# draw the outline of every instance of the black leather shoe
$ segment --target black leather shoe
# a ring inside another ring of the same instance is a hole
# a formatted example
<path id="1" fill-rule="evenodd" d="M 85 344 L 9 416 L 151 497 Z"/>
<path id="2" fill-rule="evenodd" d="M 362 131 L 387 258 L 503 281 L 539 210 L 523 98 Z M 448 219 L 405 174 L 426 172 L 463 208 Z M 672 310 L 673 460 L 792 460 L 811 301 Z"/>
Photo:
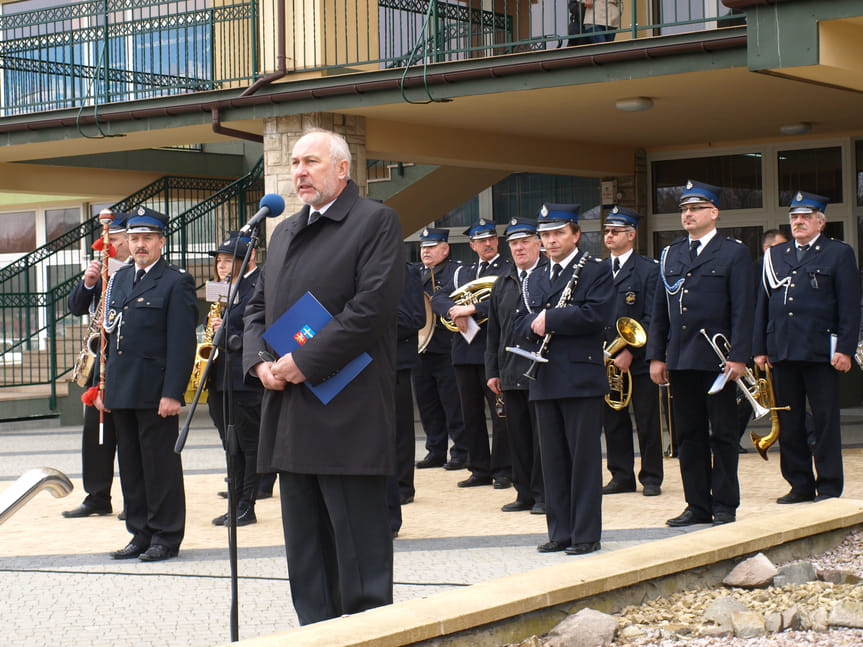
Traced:
<path id="1" fill-rule="evenodd" d="M 538 552 L 544 553 L 564 551 L 567 547 L 566 542 L 549 541 L 545 543 L 538 546 L 537 547 Z"/>
<path id="2" fill-rule="evenodd" d="M 139 556 L 147 550 L 146 546 L 138 545 L 133 541 L 128 543 L 125 547 L 109 554 L 112 558 L 117 560 L 134 558 Z"/>
<path id="3" fill-rule="evenodd" d="M 832 498 L 838 498 L 839 496 L 840 495 L 830 494 L 819 494 L 815 496 L 813 500 L 817 502 L 823 501 Z"/>
<path id="4" fill-rule="evenodd" d="M 667 520 L 666 525 L 673 527 L 681 527 L 698 524 L 709 524 L 713 523 L 713 517 L 706 515 L 700 515 L 687 508 L 681 515 Z"/>
<path id="5" fill-rule="evenodd" d="M 228 514 L 226 513 L 217 517 L 212 520 L 212 524 L 216 526 L 225 526 L 228 518 Z"/>
<path id="6" fill-rule="evenodd" d="M 802 493 L 791 490 L 787 494 L 777 498 L 776 502 L 779 504 L 793 504 L 815 500 L 815 495 L 813 494 Z"/>
<path id="7" fill-rule="evenodd" d="M 254 509 L 250 507 L 238 511 L 236 521 L 237 527 L 249 525 L 256 523 L 257 521 Z M 227 514 L 223 525 L 230 526 L 230 518 Z"/>
<path id="8" fill-rule="evenodd" d="M 400 495 L 400 505 L 406 505 L 412 503 L 414 500 L 414 496 L 412 495 Z"/>
<path id="9" fill-rule="evenodd" d="M 444 466 L 445 462 L 445 457 L 436 457 L 430 454 L 428 454 L 425 458 L 415 463 L 415 467 L 419 469 L 433 468 L 440 467 Z"/>
<path id="10" fill-rule="evenodd" d="M 468 479 L 458 482 L 458 487 L 465 488 L 489 485 L 492 485 L 493 480 L 491 476 L 482 477 L 472 474 Z"/>
<path id="11" fill-rule="evenodd" d="M 144 552 L 139 555 L 140 561 L 148 562 L 163 561 L 174 557 L 178 555 L 178 549 L 171 549 L 164 545 L 158 544 L 153 544 Z"/>
<path id="12" fill-rule="evenodd" d="M 544 501 L 539 501 L 535 503 L 531 509 L 531 514 L 540 515 L 546 515 L 546 507 Z"/>
<path id="13" fill-rule="evenodd" d="M 714 513 L 713 524 L 714 526 L 723 525 L 729 523 L 735 522 L 736 516 L 734 512 L 724 512 L 720 511 Z"/>
<path id="14" fill-rule="evenodd" d="M 510 512 L 531 510 L 533 505 L 534 504 L 528 503 L 517 499 L 510 503 L 503 505 L 501 509 L 504 512 Z"/>
<path id="15" fill-rule="evenodd" d="M 636 492 L 636 486 L 634 482 L 630 484 L 620 482 L 612 480 L 602 488 L 602 494 L 607 495 L 621 493 Z"/>
<path id="16" fill-rule="evenodd" d="M 83 503 L 74 509 L 62 512 L 62 516 L 66 518 L 81 518 L 93 515 L 105 516 L 113 513 L 110 505 L 103 508 L 98 507 L 85 503 Z"/>
<path id="17" fill-rule="evenodd" d="M 589 543 L 580 543 L 565 547 L 565 553 L 569 555 L 579 555 L 586 554 L 597 551 L 601 549 L 601 545 L 599 541 Z"/>
<path id="18" fill-rule="evenodd" d="M 506 489 L 512 487 L 512 478 L 505 476 L 501 476 L 499 477 L 495 477 L 493 485 L 494 489 Z"/>
<path id="19" fill-rule="evenodd" d="M 659 485 L 650 484 L 643 486 L 643 495 L 648 497 L 653 496 L 659 496 L 661 493 L 661 488 Z"/>
<path id="20" fill-rule="evenodd" d="M 451 471 L 465 469 L 467 466 L 467 462 L 463 460 L 452 459 L 442 465 L 444 469 Z"/>
<path id="21" fill-rule="evenodd" d="M 118 516 L 118 520 L 124 521 L 127 519 L 126 510 L 124 509 Z"/>
<path id="22" fill-rule="evenodd" d="M 228 492 L 226 491 L 220 491 L 216 494 L 218 494 L 218 496 L 224 499 L 227 499 L 228 497 Z"/>

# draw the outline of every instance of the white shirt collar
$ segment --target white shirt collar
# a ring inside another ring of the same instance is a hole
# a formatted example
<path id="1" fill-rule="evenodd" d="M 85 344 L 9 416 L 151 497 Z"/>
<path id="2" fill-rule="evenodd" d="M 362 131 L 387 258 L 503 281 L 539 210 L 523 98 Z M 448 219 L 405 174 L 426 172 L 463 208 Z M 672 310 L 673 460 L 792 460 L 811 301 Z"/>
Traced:
<path id="1" fill-rule="evenodd" d="M 709 232 L 702 237 L 697 239 L 689 237 L 689 243 L 691 244 L 694 240 L 698 240 L 700 243 L 697 252 L 699 254 L 703 251 L 712 239 L 717 233 L 717 230 L 714 228 Z"/>
<path id="2" fill-rule="evenodd" d="M 634 252 L 634 249 L 630 248 L 627 252 L 624 253 L 619 256 L 612 256 L 612 268 L 615 257 L 619 259 L 620 268 L 622 268 Z"/>
<path id="3" fill-rule="evenodd" d="M 558 263 L 561 267 L 561 272 L 566 269 L 571 262 L 575 259 L 579 251 L 577 247 L 576 247 L 571 254 Z M 550 268 L 550 272 L 553 272 L 553 268 L 556 263 L 549 258 L 550 262 L 549 266 Z"/>
<path id="4" fill-rule="evenodd" d="M 811 240 L 808 242 L 809 248 L 815 247 L 814 246 L 816 242 L 820 236 L 820 232 Z M 795 243 L 795 247 L 798 248 L 802 247 L 796 240 Z"/>

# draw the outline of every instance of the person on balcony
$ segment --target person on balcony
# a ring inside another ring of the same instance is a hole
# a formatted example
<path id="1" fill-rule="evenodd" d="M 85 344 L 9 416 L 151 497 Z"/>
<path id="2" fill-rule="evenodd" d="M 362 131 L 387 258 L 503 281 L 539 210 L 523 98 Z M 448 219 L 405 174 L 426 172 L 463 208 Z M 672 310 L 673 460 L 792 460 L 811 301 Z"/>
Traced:
<path id="1" fill-rule="evenodd" d="M 570 46 L 613 41 L 620 26 L 620 0 L 569 0 L 570 19 L 569 28 L 569 35 L 574 37 L 569 39 L 568 43 Z"/>

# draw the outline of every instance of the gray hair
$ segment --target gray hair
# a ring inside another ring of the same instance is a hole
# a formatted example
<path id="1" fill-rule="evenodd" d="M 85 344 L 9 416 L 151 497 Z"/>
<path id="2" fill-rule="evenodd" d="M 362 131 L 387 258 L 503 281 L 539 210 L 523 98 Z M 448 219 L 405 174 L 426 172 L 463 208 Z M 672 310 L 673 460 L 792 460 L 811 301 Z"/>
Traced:
<path id="1" fill-rule="evenodd" d="M 301 138 L 315 134 L 324 134 L 329 137 L 330 147 L 329 152 L 331 160 L 335 162 L 348 161 L 348 170 L 347 177 L 350 178 L 350 166 L 352 162 L 352 158 L 349 146 L 345 138 L 338 133 L 321 128 L 310 128 L 305 130 Z"/>

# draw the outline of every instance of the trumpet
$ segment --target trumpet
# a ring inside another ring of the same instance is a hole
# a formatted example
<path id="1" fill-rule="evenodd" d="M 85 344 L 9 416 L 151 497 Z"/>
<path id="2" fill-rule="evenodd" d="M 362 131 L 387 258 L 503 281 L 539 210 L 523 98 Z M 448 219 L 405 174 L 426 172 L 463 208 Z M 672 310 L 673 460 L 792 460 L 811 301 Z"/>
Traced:
<path id="1" fill-rule="evenodd" d="M 491 287 L 498 277 L 495 275 L 475 279 L 456 289 L 448 297 L 453 300 L 455 305 L 474 305 L 491 297 Z M 441 316 L 440 319 L 443 325 L 449 330 L 453 332 L 457 332 L 458 328 L 456 324 L 445 316 Z M 488 317 L 483 317 L 475 322 L 479 325 L 486 322 Z"/>
<path id="2" fill-rule="evenodd" d="M 747 400 L 753 410 L 754 416 L 756 420 L 770 413 L 771 410 L 761 405 L 756 398 L 758 391 L 758 381 L 753 374 L 751 370 L 747 367 L 743 376 L 735 381 L 741 393 Z M 703 327 L 699 331 L 709 343 L 720 360 L 720 371 L 724 371 L 727 364 L 727 356 L 730 351 L 730 344 L 725 336 L 721 333 L 717 333 L 711 338 Z"/>
<path id="3" fill-rule="evenodd" d="M 790 406 L 777 407 L 771 372 L 769 366 L 765 364 L 764 377 L 760 377 L 759 368 L 755 366 L 754 375 L 758 385 L 758 394 L 757 398 L 761 404 L 770 410 L 771 428 L 768 434 L 761 436 L 750 430 L 750 436 L 755 447 L 759 454 L 764 460 L 768 460 L 767 451 L 772 444 L 778 439 L 780 431 L 780 423 L 778 411 L 783 410 L 791 410 Z"/>
<path id="4" fill-rule="evenodd" d="M 646 332 L 641 324 L 635 319 L 626 316 L 618 318 L 616 325 L 618 336 L 607 346 L 602 347 L 610 389 L 610 393 L 605 396 L 606 403 L 614 410 L 623 410 L 628 406 L 632 395 L 632 379 L 630 373 L 621 371 L 613 363 L 614 355 L 628 345 L 633 348 L 638 348 L 645 345 L 647 338 Z"/>
<path id="5" fill-rule="evenodd" d="M 863 339 L 858 344 L 854 356 L 855 361 L 862 370 L 863 368 Z"/>

